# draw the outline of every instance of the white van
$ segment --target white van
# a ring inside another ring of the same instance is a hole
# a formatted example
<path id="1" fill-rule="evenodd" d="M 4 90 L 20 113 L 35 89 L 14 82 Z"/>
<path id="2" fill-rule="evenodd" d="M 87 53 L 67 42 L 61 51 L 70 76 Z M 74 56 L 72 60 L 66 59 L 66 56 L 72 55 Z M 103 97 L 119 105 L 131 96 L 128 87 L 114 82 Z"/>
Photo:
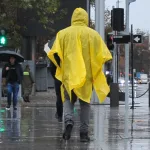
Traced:
<path id="1" fill-rule="evenodd" d="M 142 74 L 140 75 L 141 83 L 143 83 L 147 84 L 148 82 L 148 75 L 146 74 Z"/>

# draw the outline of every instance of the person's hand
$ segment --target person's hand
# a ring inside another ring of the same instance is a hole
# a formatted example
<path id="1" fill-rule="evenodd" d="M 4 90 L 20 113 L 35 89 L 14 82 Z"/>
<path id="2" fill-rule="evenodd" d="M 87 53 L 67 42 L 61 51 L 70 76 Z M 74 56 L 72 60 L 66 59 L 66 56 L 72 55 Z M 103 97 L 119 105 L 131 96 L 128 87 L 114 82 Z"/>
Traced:
<path id="1" fill-rule="evenodd" d="M 6 67 L 7 72 L 9 69 L 9 67 Z"/>

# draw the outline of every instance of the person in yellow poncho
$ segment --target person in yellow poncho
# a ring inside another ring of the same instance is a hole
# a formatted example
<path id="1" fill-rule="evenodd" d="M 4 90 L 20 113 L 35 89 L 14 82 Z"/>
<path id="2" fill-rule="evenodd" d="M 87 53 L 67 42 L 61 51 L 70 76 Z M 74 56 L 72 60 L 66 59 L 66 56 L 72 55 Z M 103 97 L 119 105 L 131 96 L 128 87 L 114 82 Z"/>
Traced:
<path id="1" fill-rule="evenodd" d="M 55 64 L 57 68 L 56 72 L 55 77 L 62 82 L 61 90 L 62 94 L 62 98 L 64 102 L 64 114 L 65 128 L 63 136 L 64 140 L 69 140 L 71 136 L 71 132 L 74 124 L 73 119 L 73 114 L 74 104 L 77 98 L 79 98 L 81 110 L 80 119 L 81 123 L 80 128 L 80 142 L 86 142 L 90 141 L 88 134 L 89 119 L 90 113 L 90 101 L 92 93 L 93 88 L 94 88 L 98 97 L 100 102 L 103 102 L 109 92 L 109 87 L 107 84 L 105 76 L 103 72 L 103 65 L 107 60 L 113 59 L 111 55 L 100 35 L 94 30 L 88 27 L 88 14 L 84 9 L 80 8 L 76 8 L 73 13 L 71 22 L 71 26 L 66 28 L 62 30 L 57 33 L 55 42 L 51 50 L 47 54 L 51 61 Z M 55 58 L 56 54 L 60 59 L 60 63 L 57 62 Z"/>

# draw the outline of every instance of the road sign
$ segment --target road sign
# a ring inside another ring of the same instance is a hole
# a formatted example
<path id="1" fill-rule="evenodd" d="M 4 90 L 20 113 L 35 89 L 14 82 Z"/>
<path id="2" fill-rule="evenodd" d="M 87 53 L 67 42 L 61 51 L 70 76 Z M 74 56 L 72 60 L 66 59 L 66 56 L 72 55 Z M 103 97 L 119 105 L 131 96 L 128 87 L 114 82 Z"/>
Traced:
<path id="1" fill-rule="evenodd" d="M 133 43 L 142 43 L 142 36 L 140 35 L 133 35 Z"/>
<path id="2" fill-rule="evenodd" d="M 130 41 L 130 35 L 115 35 L 113 38 L 113 42 L 116 42 L 118 44 L 125 43 L 129 43 Z"/>
<path id="3" fill-rule="evenodd" d="M 132 40 L 131 39 L 130 35 L 114 35 L 113 38 L 113 42 L 116 42 L 118 44 L 125 43 L 123 44 L 128 43 Z M 140 35 L 133 35 L 133 43 L 142 43 L 142 36 Z"/>

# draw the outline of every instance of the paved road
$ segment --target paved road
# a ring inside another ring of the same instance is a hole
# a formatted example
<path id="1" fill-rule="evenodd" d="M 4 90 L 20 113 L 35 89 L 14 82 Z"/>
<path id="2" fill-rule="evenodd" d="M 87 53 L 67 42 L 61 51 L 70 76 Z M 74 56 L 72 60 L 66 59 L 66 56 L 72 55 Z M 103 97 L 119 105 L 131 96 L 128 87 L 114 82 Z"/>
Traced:
<path id="1" fill-rule="evenodd" d="M 25 104 L 20 103 L 17 111 L 6 111 L 4 105 L 5 107 L 5 102 L 1 100 L 0 115 L 0 150 L 27 150 L 25 149 L 34 150 L 150 150 L 150 112 L 147 106 L 146 102 L 146 98 L 136 99 L 141 102 L 135 110 L 125 110 L 125 105 L 120 105 L 119 108 L 110 108 L 109 105 L 92 105 L 91 110 L 90 126 L 89 130 L 90 136 L 92 140 L 90 143 L 79 143 L 79 117 L 80 109 L 78 103 L 76 106 L 77 112 L 74 114 L 75 118 L 75 124 L 73 132 L 70 141 L 66 142 L 62 140 L 62 136 L 64 125 L 63 123 L 58 123 L 55 117 L 55 94 L 53 88 L 46 92 L 37 93 L 36 96 L 31 96 L 32 102 Z"/>
<path id="2" fill-rule="evenodd" d="M 133 114 L 131 110 L 129 110 L 127 121 L 125 113 L 124 106 L 120 106 L 120 108 L 115 108 L 111 109 L 107 106 L 100 105 L 98 106 L 92 106 L 92 110 L 90 122 L 90 127 L 89 131 L 92 141 L 89 143 L 79 143 L 79 134 L 78 130 L 79 126 L 79 119 L 78 115 L 80 111 L 79 107 L 76 105 L 77 111 L 75 115 L 75 124 L 72 136 L 69 142 L 65 142 L 62 138 L 63 128 L 63 123 L 58 123 L 54 116 L 55 112 L 55 107 L 19 107 L 17 111 L 6 111 L 2 107 L 0 112 L 1 118 L 0 127 L 1 125 L 0 140 L 0 150 L 20 150 L 18 149 L 27 150 L 25 149 L 34 150 L 66 150 L 64 149 L 71 150 L 89 150 L 87 149 L 96 150 L 150 150 L 150 130 L 149 109 L 145 109 L 137 108 Z M 124 129 L 129 130 L 126 135 Z"/>

